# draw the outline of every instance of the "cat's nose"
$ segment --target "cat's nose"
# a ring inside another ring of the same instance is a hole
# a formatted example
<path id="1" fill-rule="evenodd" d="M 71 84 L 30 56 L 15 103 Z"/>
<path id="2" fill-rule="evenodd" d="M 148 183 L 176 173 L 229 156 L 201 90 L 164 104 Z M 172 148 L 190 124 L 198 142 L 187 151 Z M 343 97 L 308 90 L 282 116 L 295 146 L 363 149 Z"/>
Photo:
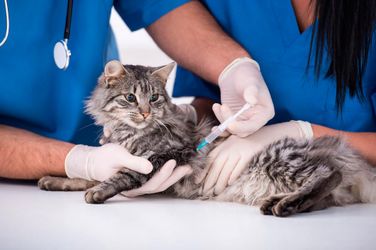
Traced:
<path id="1" fill-rule="evenodd" d="M 149 112 L 148 112 L 142 112 L 141 115 L 142 115 L 145 120 L 150 114 Z"/>

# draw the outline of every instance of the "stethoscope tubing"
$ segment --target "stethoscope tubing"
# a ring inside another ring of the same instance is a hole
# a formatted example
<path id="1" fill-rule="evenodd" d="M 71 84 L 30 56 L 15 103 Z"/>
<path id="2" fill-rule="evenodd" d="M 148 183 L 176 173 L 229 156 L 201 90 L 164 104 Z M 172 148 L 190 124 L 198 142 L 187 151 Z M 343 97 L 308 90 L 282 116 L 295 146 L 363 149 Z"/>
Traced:
<path id="1" fill-rule="evenodd" d="M 0 43 L 0 47 L 4 45 L 8 38 L 10 26 L 10 22 L 8 6 L 7 0 L 4 0 L 4 4 L 6 20 L 6 27 L 5 34 L 3 39 Z"/>
<path id="2" fill-rule="evenodd" d="M 73 9 L 73 0 L 68 0 L 67 12 L 66 19 L 65 27 L 64 32 L 64 40 L 67 39 L 69 39 L 70 33 L 71 22 Z"/>

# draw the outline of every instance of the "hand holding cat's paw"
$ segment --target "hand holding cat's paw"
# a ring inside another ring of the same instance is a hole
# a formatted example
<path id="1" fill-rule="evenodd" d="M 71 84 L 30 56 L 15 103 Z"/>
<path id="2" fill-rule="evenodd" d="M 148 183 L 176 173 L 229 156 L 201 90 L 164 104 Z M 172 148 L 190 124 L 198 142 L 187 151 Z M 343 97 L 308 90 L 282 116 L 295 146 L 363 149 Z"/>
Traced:
<path id="1" fill-rule="evenodd" d="M 79 178 L 89 180 L 104 181 L 123 168 L 126 168 L 143 174 L 147 174 L 151 172 L 153 168 L 152 164 L 147 159 L 130 154 L 124 147 L 116 144 L 109 143 L 99 147 L 93 147 L 81 145 L 77 145 L 73 147 L 66 157 L 65 162 L 65 169 L 66 173 L 69 178 Z"/>
<path id="2" fill-rule="evenodd" d="M 189 165 L 185 165 L 176 167 L 176 160 L 170 160 L 165 163 L 163 167 L 148 181 L 139 188 L 124 192 L 121 193 L 127 197 L 134 197 L 142 195 L 162 192 L 166 190 L 171 186 L 178 182 L 182 178 L 192 173 L 192 169 Z"/>

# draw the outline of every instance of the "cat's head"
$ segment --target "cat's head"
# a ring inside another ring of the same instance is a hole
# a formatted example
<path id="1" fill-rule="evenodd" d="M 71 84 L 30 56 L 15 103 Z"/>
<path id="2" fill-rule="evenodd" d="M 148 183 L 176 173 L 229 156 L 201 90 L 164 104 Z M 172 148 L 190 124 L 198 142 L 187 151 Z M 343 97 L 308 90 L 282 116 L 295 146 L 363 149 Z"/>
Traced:
<path id="1" fill-rule="evenodd" d="M 113 60 L 107 63 L 104 71 L 100 78 L 97 86 L 91 97 L 87 102 L 87 107 L 86 111 L 94 117 L 98 125 L 105 125 L 109 122 L 119 122 L 137 129 L 143 129 L 147 127 L 156 125 L 165 114 L 171 107 L 171 101 L 165 89 L 165 87 L 168 77 L 175 65 L 174 63 L 159 67 L 151 67 L 128 65 L 123 65 L 118 61 Z"/>

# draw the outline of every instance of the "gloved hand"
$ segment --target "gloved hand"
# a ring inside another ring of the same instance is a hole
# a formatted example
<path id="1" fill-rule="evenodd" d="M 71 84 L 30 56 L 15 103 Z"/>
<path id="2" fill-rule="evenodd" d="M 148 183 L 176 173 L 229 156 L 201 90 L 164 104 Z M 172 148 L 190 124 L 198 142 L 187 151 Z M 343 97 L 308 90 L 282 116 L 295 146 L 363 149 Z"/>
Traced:
<path id="1" fill-rule="evenodd" d="M 217 118 L 221 123 L 229 117 L 229 115 L 234 114 L 246 103 L 250 103 L 252 107 L 239 116 L 238 121 L 233 122 L 228 128 L 229 132 L 241 137 L 245 137 L 255 132 L 267 123 L 274 115 L 274 108 L 270 94 L 265 82 L 261 74 L 259 66 L 257 62 L 249 58 L 244 57 L 235 60 L 225 68 L 219 77 L 218 83 L 219 85 L 221 96 L 221 102 L 229 107 L 231 111 L 230 113 L 224 113 L 219 107 L 221 106 L 213 106 L 213 110 Z"/>
<path id="2" fill-rule="evenodd" d="M 103 181 L 109 178 L 118 171 L 123 168 L 125 168 L 136 171 L 140 173 L 147 174 L 151 172 L 153 167 L 151 163 L 146 159 L 132 155 L 124 148 L 119 145 L 110 143 L 99 147 L 93 147 L 81 145 L 77 145 L 73 147 L 66 157 L 65 162 L 65 169 L 66 173 L 69 178 L 80 178 L 88 180 L 92 180 Z M 164 164 L 158 173 L 157 173 L 147 182 L 139 188 L 122 193 L 128 197 L 133 197 L 141 195 L 162 192 L 177 182 L 183 177 L 192 173 L 192 168 L 188 165 L 184 165 L 176 168 L 176 160 L 170 160 Z"/>
<path id="3" fill-rule="evenodd" d="M 210 193 L 219 194 L 229 185 L 233 184 L 243 171 L 248 165 L 251 159 L 266 146 L 269 144 L 285 137 L 290 137 L 298 139 L 311 139 L 313 136 L 313 132 L 310 123 L 301 121 L 292 121 L 266 126 L 260 129 L 248 137 L 242 138 L 232 135 L 210 152 L 209 157 L 209 166 L 207 169 L 207 173 L 202 173 L 197 181 L 198 182 L 202 181 L 206 177 L 203 192 L 206 193 Z"/>
<path id="4" fill-rule="evenodd" d="M 171 186 L 177 182 L 183 177 L 192 173 L 192 168 L 188 165 L 180 166 L 176 168 L 176 160 L 171 160 L 166 162 L 164 166 L 148 181 L 139 188 L 124 192 L 121 194 L 127 197 L 134 197 L 142 195 L 162 192 L 166 190 Z"/>
<path id="5" fill-rule="evenodd" d="M 65 169 L 66 173 L 69 178 L 80 178 L 88 180 L 104 181 L 123 168 L 127 168 L 144 174 L 150 173 L 153 168 L 152 164 L 146 159 L 132 155 L 122 146 L 110 143 L 99 147 L 94 147 L 82 145 L 77 145 L 70 150 L 65 159 Z"/>

